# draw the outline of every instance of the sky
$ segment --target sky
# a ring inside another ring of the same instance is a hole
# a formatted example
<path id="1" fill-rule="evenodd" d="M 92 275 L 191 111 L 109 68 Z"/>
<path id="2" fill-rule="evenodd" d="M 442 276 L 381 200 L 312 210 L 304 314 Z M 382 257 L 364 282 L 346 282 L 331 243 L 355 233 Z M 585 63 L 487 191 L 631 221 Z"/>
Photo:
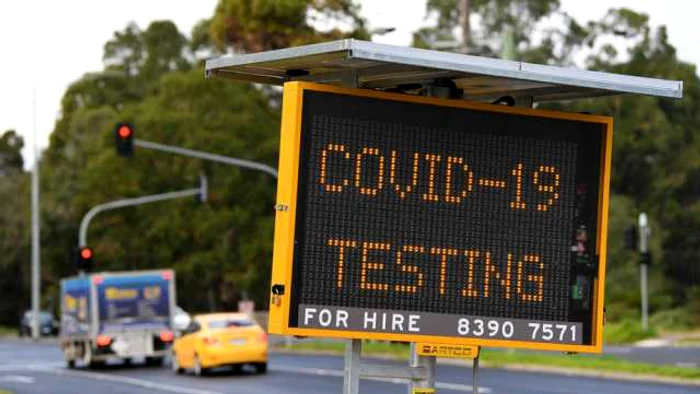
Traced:
<path id="1" fill-rule="evenodd" d="M 130 0 L 108 1 L 82 0 L 6 0 L 0 2 L 0 107 L 0 133 L 13 128 L 24 136 L 26 148 L 23 152 L 27 164 L 33 161 L 34 107 L 36 111 L 36 132 L 39 149 L 45 149 L 59 111 L 61 97 L 68 86 L 87 72 L 99 71 L 102 67 L 103 44 L 118 30 L 122 30 L 130 20 L 145 28 L 151 20 L 168 19 L 174 21 L 182 32 L 188 34 L 198 21 L 213 14 L 217 0 L 176 1 L 168 0 Z M 671 44 L 677 47 L 679 59 L 700 65 L 700 31 L 697 27 L 697 16 L 700 12 L 700 0 L 561 0 L 562 9 L 581 22 L 600 19 L 611 7 L 626 7 L 651 15 L 652 26 L 667 25 Z M 395 32 L 373 37 L 376 42 L 406 46 L 410 44 L 412 31 L 428 24 L 425 18 L 425 0 L 360 0 L 364 16 L 368 18 L 371 28 L 394 27 Z"/>

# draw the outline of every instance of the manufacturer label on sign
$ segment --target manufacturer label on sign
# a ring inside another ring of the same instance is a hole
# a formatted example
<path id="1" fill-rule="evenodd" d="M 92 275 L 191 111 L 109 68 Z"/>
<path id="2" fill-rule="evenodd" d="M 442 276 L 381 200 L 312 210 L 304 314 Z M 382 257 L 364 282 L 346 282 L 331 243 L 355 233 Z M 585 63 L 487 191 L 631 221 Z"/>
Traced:
<path id="1" fill-rule="evenodd" d="M 273 273 L 274 302 L 271 306 L 270 332 L 406 341 L 528 347 L 575 351 L 600 351 L 610 150 L 612 120 L 604 117 L 522 109 L 300 83 L 285 84 L 278 205 L 290 208 L 277 213 Z"/>
<path id="2" fill-rule="evenodd" d="M 416 347 L 418 355 L 425 356 L 460 358 L 472 359 L 478 356 L 479 350 L 478 346 L 454 345 L 442 345 L 423 343 L 417 343 Z"/>

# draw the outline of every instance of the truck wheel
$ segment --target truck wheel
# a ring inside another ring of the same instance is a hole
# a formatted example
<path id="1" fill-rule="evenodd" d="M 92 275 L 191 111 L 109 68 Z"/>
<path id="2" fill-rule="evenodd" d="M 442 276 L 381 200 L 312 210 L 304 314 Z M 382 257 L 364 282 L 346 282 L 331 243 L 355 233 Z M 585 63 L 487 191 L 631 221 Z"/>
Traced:
<path id="1" fill-rule="evenodd" d="M 84 349 L 84 353 L 83 360 L 88 369 L 97 369 L 102 367 L 106 364 L 104 360 L 94 360 L 92 354 L 92 349 L 90 344 L 84 344 L 85 348 Z"/>
<path id="2" fill-rule="evenodd" d="M 145 360 L 147 366 L 162 366 L 163 362 L 163 357 L 157 357 L 148 356 Z"/>
<path id="3" fill-rule="evenodd" d="M 66 360 L 66 365 L 68 369 L 74 369 L 76 364 L 75 360 L 73 359 L 70 359 Z"/>
<path id="4" fill-rule="evenodd" d="M 183 370 L 180 366 L 179 361 L 177 355 L 173 352 L 171 356 L 171 367 L 174 373 L 177 374 L 182 374 Z"/>

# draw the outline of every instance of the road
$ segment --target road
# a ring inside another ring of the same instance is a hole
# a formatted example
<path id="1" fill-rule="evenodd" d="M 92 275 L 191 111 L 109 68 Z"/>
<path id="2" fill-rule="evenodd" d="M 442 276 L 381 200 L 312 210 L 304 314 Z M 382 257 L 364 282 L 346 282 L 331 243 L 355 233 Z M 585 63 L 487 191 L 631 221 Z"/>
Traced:
<path id="1" fill-rule="evenodd" d="M 269 373 L 262 376 L 247 372 L 236 374 L 225 371 L 219 371 L 201 379 L 190 375 L 175 376 L 168 368 L 133 366 L 111 366 L 95 371 L 64 369 L 60 353 L 55 344 L 3 339 L 0 343 L 0 388 L 8 389 L 17 394 L 28 393 L 78 393 L 82 394 L 147 393 L 213 394 L 236 393 L 248 394 L 299 393 L 341 393 L 343 360 L 336 356 L 310 356 L 286 354 L 271 354 Z M 594 392 L 598 394 L 655 394 L 659 393 L 676 394 L 698 393 L 699 388 L 679 385 L 607 380 L 602 379 L 527 372 L 516 372 L 493 369 L 481 369 L 479 393 L 568 394 Z M 471 370 L 463 367 L 440 365 L 437 372 L 438 394 L 448 394 L 471 392 Z M 360 387 L 362 393 L 406 394 L 406 386 L 404 382 L 363 380 Z"/>
<path id="2" fill-rule="evenodd" d="M 695 368 L 700 367 L 700 348 L 696 347 L 673 347 L 669 346 L 657 347 L 641 347 L 619 346 L 606 346 L 604 350 L 605 354 L 613 355 L 627 360 L 634 361 L 657 364 L 665 364 L 683 367 Z"/>

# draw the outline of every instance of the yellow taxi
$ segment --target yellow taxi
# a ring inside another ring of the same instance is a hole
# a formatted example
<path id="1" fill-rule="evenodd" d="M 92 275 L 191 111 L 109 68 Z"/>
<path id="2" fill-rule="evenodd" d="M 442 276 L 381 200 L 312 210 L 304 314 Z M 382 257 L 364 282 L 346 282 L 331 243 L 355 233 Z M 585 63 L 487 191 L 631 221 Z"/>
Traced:
<path id="1" fill-rule="evenodd" d="M 196 376 L 201 376 L 212 368 L 230 366 L 239 370 L 243 364 L 252 364 L 258 373 L 265 373 L 267 369 L 267 352 L 268 348 L 267 335 L 259 324 L 245 314 L 239 313 L 214 313 L 194 316 L 190 324 L 180 338 L 176 339 L 172 347 L 171 365 L 174 372 L 180 374 L 186 369 L 192 369 Z"/>

